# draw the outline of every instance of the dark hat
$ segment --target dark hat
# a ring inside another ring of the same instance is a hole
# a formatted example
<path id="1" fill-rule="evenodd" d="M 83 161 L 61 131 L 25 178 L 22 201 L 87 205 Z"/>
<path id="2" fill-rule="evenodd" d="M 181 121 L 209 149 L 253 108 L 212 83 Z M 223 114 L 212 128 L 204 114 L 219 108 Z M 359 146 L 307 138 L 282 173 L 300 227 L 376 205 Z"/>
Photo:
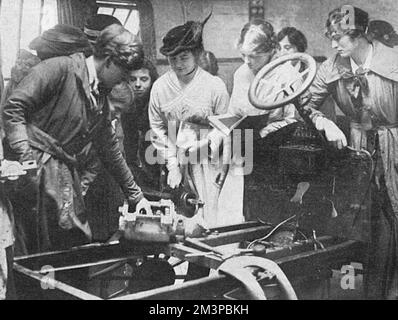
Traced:
<path id="1" fill-rule="evenodd" d="M 98 14 L 93 16 L 88 19 L 87 20 L 84 25 L 84 32 L 89 40 L 92 44 L 96 41 L 100 33 L 107 27 L 113 24 L 122 25 L 122 24 L 118 19 L 111 15 L 102 14 Z"/>
<path id="2" fill-rule="evenodd" d="M 92 55 L 92 50 L 87 38 L 83 32 L 78 28 L 70 25 L 62 24 L 58 24 L 52 28 L 43 32 L 41 35 L 36 38 L 29 44 L 29 48 L 36 51 L 41 59 L 45 59 L 57 56 L 61 56 L 70 55 L 77 52 L 83 52 L 87 56 Z"/>
<path id="3" fill-rule="evenodd" d="M 385 45 L 391 47 L 397 46 L 398 44 L 398 35 L 391 24 L 386 21 L 382 20 L 372 20 L 369 24 L 369 29 L 368 31 L 372 38 L 377 40 L 379 41 Z"/>
<path id="4" fill-rule="evenodd" d="M 161 53 L 166 56 L 172 56 L 186 50 L 201 49 L 203 48 L 203 42 L 202 35 L 203 27 L 210 17 L 212 13 L 211 12 L 203 22 L 188 21 L 184 25 L 180 25 L 169 30 L 165 37 L 163 39 L 163 45 L 160 49 Z"/>

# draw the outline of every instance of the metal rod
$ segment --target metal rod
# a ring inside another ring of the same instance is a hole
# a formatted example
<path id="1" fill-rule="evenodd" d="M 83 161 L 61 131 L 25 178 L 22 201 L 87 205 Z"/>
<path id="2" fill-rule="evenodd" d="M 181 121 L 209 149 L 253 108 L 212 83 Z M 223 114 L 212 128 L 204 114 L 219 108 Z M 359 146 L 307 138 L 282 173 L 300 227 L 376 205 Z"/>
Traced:
<path id="1" fill-rule="evenodd" d="M 133 10 L 134 9 L 130 9 L 130 10 L 125 20 L 124 25 L 125 26 L 127 22 L 130 17 Z"/>
<path id="2" fill-rule="evenodd" d="M 216 248 L 210 246 L 195 239 L 187 237 L 184 242 L 186 243 L 184 244 L 189 244 L 199 249 L 216 253 L 222 256 L 225 255 L 225 252 Z"/>
<path id="3" fill-rule="evenodd" d="M 41 0 L 40 8 L 39 25 L 39 36 L 42 32 L 42 25 L 44 14 L 44 0 Z"/>
<path id="4" fill-rule="evenodd" d="M 122 257 L 124 258 L 119 258 L 111 259 L 100 261 L 88 263 L 72 265 L 70 266 L 51 268 L 46 268 L 45 272 L 56 272 L 60 271 L 73 270 L 83 268 L 100 265 L 107 264 L 124 261 L 126 260 L 126 257 Z M 127 260 L 135 257 L 133 256 L 127 258 Z"/>
<path id="5" fill-rule="evenodd" d="M 28 269 L 16 263 L 14 263 L 13 269 L 16 271 L 21 273 L 29 277 L 48 284 L 49 286 L 51 285 L 54 289 L 58 289 L 61 291 L 83 300 L 104 300 L 99 297 L 88 293 L 76 288 L 51 278 L 51 283 L 48 283 L 49 281 L 48 276 L 44 276 L 38 273 Z"/>
<path id="6" fill-rule="evenodd" d="M 115 270 L 116 269 L 124 265 L 128 260 L 126 258 L 126 260 L 119 262 L 103 269 L 99 271 L 89 275 L 89 279 L 92 279 Z"/>

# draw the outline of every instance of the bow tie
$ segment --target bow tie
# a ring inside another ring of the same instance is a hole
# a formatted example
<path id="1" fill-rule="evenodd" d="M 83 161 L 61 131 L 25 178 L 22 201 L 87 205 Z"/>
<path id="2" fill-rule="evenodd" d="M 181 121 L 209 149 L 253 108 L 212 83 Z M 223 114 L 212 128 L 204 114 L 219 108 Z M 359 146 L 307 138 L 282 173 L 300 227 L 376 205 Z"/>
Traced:
<path id="1" fill-rule="evenodd" d="M 347 81 L 351 83 L 351 85 L 347 86 L 347 88 L 350 92 L 350 94 L 354 95 L 356 99 L 357 98 L 359 94 L 359 89 L 361 89 L 364 94 L 368 94 L 369 90 L 368 81 L 366 77 L 366 75 L 369 71 L 369 69 L 364 69 L 363 67 L 360 67 L 356 70 L 355 74 L 351 71 L 346 71 L 342 74 L 342 78 Z"/>

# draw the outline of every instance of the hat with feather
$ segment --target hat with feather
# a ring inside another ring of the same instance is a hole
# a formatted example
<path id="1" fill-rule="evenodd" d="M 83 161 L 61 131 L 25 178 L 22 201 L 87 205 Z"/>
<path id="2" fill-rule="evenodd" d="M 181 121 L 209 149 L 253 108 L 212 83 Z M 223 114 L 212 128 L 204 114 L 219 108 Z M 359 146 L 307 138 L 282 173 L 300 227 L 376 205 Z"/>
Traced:
<path id="1" fill-rule="evenodd" d="M 163 39 L 163 45 L 160 49 L 161 53 L 166 56 L 172 56 L 187 50 L 203 49 L 203 41 L 202 34 L 204 26 L 211 16 L 213 12 L 209 12 L 211 13 L 205 18 L 203 22 L 189 21 L 182 25 L 177 26 L 168 31 L 166 35 Z"/>

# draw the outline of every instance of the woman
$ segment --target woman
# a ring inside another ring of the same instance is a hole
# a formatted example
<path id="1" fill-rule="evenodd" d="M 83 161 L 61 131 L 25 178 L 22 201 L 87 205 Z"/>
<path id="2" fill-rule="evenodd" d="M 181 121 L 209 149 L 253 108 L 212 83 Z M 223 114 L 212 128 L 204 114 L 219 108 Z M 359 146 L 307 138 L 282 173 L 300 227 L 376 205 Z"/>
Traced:
<path id="1" fill-rule="evenodd" d="M 265 206 L 252 190 L 258 190 L 258 177 L 263 177 L 265 169 L 269 167 L 275 168 L 274 164 L 277 160 L 276 146 L 281 145 L 285 135 L 277 135 L 276 131 L 296 121 L 296 111 L 294 106 L 290 104 L 270 111 L 258 109 L 251 104 L 248 95 L 250 86 L 258 72 L 273 59 L 277 52 L 278 43 L 272 25 L 264 20 L 256 19 L 243 26 L 238 43 L 238 48 L 244 61 L 234 74 L 233 89 L 228 112 L 249 117 L 244 120 L 240 126 L 241 129 L 253 129 L 253 165 L 250 172 L 245 168 L 246 175 L 240 177 L 241 181 L 239 185 L 244 186 L 244 212 L 246 219 L 251 220 L 261 216 Z M 290 64 L 286 63 L 271 74 L 266 83 L 276 83 L 271 79 L 277 76 L 280 80 L 289 81 L 289 77 L 297 75 L 297 70 Z M 268 88 L 264 87 L 259 90 L 261 96 L 266 99 L 268 95 Z M 233 154 L 234 163 L 239 163 L 240 155 Z M 243 130 L 244 134 L 251 131 Z M 247 161 L 243 162 L 247 167 Z M 249 139 L 245 137 L 245 141 Z"/>
<path id="2" fill-rule="evenodd" d="M 361 225 L 365 235 L 367 230 L 371 236 L 364 239 L 369 242 L 366 266 L 366 285 L 368 297 L 398 299 L 398 255 L 397 248 L 398 224 L 397 220 L 398 210 L 398 174 L 396 161 L 398 154 L 398 52 L 375 39 L 370 41 L 368 37 L 369 27 L 368 13 L 355 7 L 352 16 L 348 17 L 352 24 L 348 29 L 345 10 L 337 9 L 329 13 L 326 23 L 327 35 L 336 54 L 322 64 L 310 89 L 312 97 L 308 106 L 312 112 L 311 117 L 318 130 L 323 130 L 327 139 L 337 147 L 341 148 L 347 145 L 346 137 L 334 123 L 327 119 L 317 110 L 327 96 L 332 95 L 343 113 L 350 119 L 350 146 L 358 150 L 365 149 L 373 155 L 375 165 L 372 182 L 369 189 L 372 195 L 363 194 L 363 201 L 370 198 L 372 202 L 365 211 L 359 212 L 364 219 L 355 219 L 363 222 Z"/>
<path id="3" fill-rule="evenodd" d="M 210 141 L 211 156 L 216 156 L 218 147 L 223 139 L 216 131 L 212 131 L 207 118 L 212 115 L 225 113 L 228 106 L 229 98 L 226 87 L 221 79 L 208 73 L 198 66 L 198 59 L 203 50 L 202 37 L 202 31 L 204 23 L 190 21 L 185 24 L 171 29 L 164 38 L 160 52 L 168 58 L 171 69 L 157 80 L 152 87 L 149 106 L 149 116 L 150 124 L 154 134 L 154 145 L 165 160 L 168 171 L 167 183 L 172 188 L 178 187 L 185 175 L 189 172 L 197 192 L 201 200 L 205 202 L 204 208 L 200 209 L 197 218 L 203 218 L 205 224 L 209 227 L 214 227 L 243 222 L 243 217 L 241 213 L 242 197 L 241 190 L 236 190 L 232 174 L 228 174 L 221 192 L 215 182 L 221 171 L 222 163 L 208 161 L 207 149 L 200 153 L 200 159 L 189 158 L 185 163 L 184 152 L 199 141 Z M 189 166 L 187 171 L 181 172 L 185 165 Z"/>
<path id="4" fill-rule="evenodd" d="M 277 38 L 279 50 L 279 55 L 291 54 L 298 52 L 305 52 L 307 48 L 307 40 L 302 32 L 293 27 L 285 27 L 278 33 Z"/>
<path id="5" fill-rule="evenodd" d="M 301 52 L 305 52 L 308 46 L 306 37 L 301 31 L 293 27 L 285 27 L 277 34 L 278 48 L 278 56 L 282 56 L 287 54 L 291 54 Z M 326 99 L 323 105 L 320 109 L 326 116 L 329 119 L 336 120 L 335 104 L 333 99 L 331 98 Z M 317 62 L 317 65 L 324 61 L 318 61 L 324 57 L 314 57 Z"/>
<path id="6" fill-rule="evenodd" d="M 127 109 L 122 112 L 121 120 L 125 137 L 124 144 L 127 162 L 141 187 L 158 190 L 160 177 L 159 164 L 149 164 L 145 156 L 148 149 L 152 148 L 150 140 L 146 136 L 150 131 L 150 127 L 148 115 L 148 109 L 150 94 L 153 84 L 159 76 L 155 66 L 150 60 L 145 59 L 140 69 L 134 70 L 130 72 L 129 78 L 128 82 L 134 93 L 134 100 L 132 105 Z"/>
<path id="7" fill-rule="evenodd" d="M 278 45 L 274 30 L 271 24 L 261 19 L 255 19 L 244 26 L 241 32 L 238 44 L 238 47 L 244 61 L 234 74 L 233 87 L 229 108 L 229 112 L 250 116 L 269 115 L 262 120 L 262 127 L 259 132 L 260 137 L 263 138 L 288 124 L 296 121 L 295 116 L 295 109 L 293 105 L 290 105 L 270 111 L 257 109 L 250 103 L 248 96 L 249 88 L 257 73 L 267 64 L 273 59 Z M 289 74 L 288 70 L 284 70 L 279 74 Z"/>

